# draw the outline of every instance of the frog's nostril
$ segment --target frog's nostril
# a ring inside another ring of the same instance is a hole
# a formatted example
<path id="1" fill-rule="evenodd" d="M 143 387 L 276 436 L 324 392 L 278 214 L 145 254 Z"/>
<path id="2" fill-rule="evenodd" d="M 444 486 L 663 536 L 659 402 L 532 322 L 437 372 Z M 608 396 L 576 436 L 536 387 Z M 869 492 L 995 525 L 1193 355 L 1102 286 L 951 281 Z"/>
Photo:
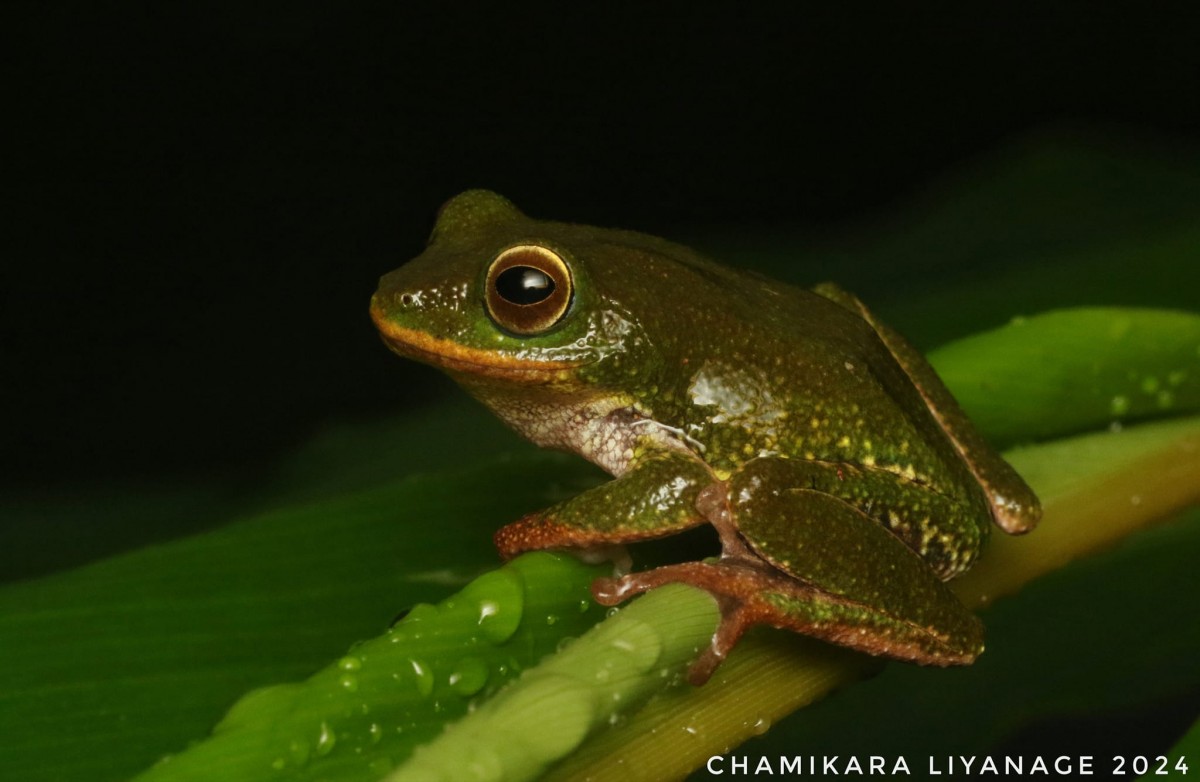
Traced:
<path id="1" fill-rule="evenodd" d="M 410 293 L 405 293 L 400 296 L 400 304 L 406 307 L 412 306 L 415 301 L 415 297 Z"/>

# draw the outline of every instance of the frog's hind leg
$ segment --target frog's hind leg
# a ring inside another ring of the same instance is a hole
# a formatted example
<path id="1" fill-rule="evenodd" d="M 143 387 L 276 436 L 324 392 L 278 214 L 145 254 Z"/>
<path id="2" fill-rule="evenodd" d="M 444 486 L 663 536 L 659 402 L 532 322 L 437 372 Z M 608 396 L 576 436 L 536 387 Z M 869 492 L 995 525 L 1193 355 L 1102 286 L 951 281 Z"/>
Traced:
<path id="1" fill-rule="evenodd" d="M 771 459 L 747 468 L 731 482 L 730 494 L 739 532 L 763 560 L 789 576 L 783 588 L 774 588 L 763 598 L 777 610 L 770 623 L 790 628 L 866 652 L 924 664 L 949 665 L 971 663 L 982 650 L 983 624 L 959 601 L 918 553 L 860 508 L 836 496 L 814 488 L 806 481 L 796 480 L 785 483 L 780 480 L 795 464 Z M 814 468 L 805 464 L 796 477 Z"/>
<path id="2" fill-rule="evenodd" d="M 689 668 L 689 681 L 697 686 L 706 682 L 748 628 L 761 624 L 785 629 L 871 654 L 931 665 L 970 664 L 982 650 L 982 623 L 956 602 L 945 613 L 956 614 L 949 623 L 957 629 L 949 632 L 810 586 L 764 567 L 737 561 L 670 565 L 617 578 L 598 579 L 592 586 L 593 595 L 602 605 L 616 605 L 630 597 L 670 583 L 685 583 L 711 593 L 720 608 L 721 621 L 710 642 Z M 936 601 L 955 601 L 941 583 L 934 580 L 934 590 L 943 592 Z"/>
<path id="3" fill-rule="evenodd" d="M 694 684 L 704 682 L 748 627 L 759 624 L 788 629 L 861 651 L 923 664 L 950 665 L 971 663 L 982 650 L 982 623 L 953 596 L 926 561 L 878 521 L 846 501 L 810 487 L 825 477 L 812 464 L 770 459 L 752 463 L 725 486 L 728 520 L 713 515 L 709 496 L 708 519 L 718 526 L 732 525 L 740 545 L 715 562 L 685 563 L 595 582 L 592 593 L 601 604 L 614 605 L 629 597 L 668 583 L 686 583 L 712 593 L 721 609 L 721 622 L 708 649 L 694 662 L 689 675 Z"/>
<path id="4" fill-rule="evenodd" d="M 917 389 L 930 412 L 972 470 L 987 496 L 996 524 L 1009 534 L 1023 534 L 1033 529 L 1041 517 L 1041 506 L 1033 491 L 1007 462 L 989 446 L 925 358 L 902 336 L 882 322 L 855 296 L 832 283 L 824 283 L 813 288 L 816 292 L 860 316 L 872 329 Z"/>

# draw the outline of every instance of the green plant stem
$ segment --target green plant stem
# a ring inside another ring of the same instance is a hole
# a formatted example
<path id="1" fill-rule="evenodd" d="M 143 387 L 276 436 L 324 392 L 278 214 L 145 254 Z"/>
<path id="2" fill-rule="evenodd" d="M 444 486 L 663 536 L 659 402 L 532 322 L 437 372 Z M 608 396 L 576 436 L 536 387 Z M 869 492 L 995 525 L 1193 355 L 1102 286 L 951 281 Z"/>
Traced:
<path id="1" fill-rule="evenodd" d="M 705 592 L 677 584 L 659 589 L 603 622 L 566 649 L 521 677 L 519 685 L 508 688 L 455 726 L 449 734 L 418 749 L 410 761 L 388 778 L 389 782 L 441 779 L 530 779 L 539 775 L 547 766 L 574 750 L 589 734 L 614 719 L 629 704 L 641 703 L 679 674 L 717 625 L 718 611 L 714 600 Z"/>
<path id="2" fill-rule="evenodd" d="M 585 565 L 570 557 L 534 551 L 478 578 L 438 605 L 421 604 L 381 636 L 359 643 L 345 656 L 304 681 L 258 689 L 240 699 L 207 739 L 157 764 L 136 778 L 141 782 L 183 782 L 218 778 L 227 782 L 251 782 L 273 776 L 291 779 L 352 780 L 377 778 L 392 768 L 395 759 L 409 756 L 415 747 L 437 735 L 443 722 L 466 714 L 473 703 L 495 692 L 521 669 L 552 653 L 562 633 L 581 633 L 603 615 L 588 594 L 589 583 L 608 568 Z"/>

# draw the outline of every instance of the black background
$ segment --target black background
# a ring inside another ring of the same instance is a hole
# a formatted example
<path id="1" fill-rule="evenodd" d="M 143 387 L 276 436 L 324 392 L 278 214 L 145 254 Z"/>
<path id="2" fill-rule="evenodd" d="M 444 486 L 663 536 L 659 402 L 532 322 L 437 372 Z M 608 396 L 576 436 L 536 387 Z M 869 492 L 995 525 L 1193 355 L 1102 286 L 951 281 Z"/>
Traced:
<path id="1" fill-rule="evenodd" d="M 4 486 L 18 491 L 196 475 L 268 462 L 324 421 L 391 412 L 440 389 L 432 372 L 412 373 L 380 347 L 364 311 L 377 277 L 420 250 L 438 204 L 461 189 L 482 185 L 504 193 L 531 215 L 634 228 L 671 236 L 674 226 L 783 224 L 817 232 L 882 213 L 954 167 L 1032 129 L 1058 125 L 1115 127 L 1188 146 L 1200 130 L 1196 19 L 1132 5 L 1058 4 L 1032 15 L 1007 4 L 894 12 L 832 4 L 788 7 L 636 4 L 632 6 L 311 2 L 273 4 L 8 5 L 3 30 L 6 56 L 5 239 L 1 301 Z"/>

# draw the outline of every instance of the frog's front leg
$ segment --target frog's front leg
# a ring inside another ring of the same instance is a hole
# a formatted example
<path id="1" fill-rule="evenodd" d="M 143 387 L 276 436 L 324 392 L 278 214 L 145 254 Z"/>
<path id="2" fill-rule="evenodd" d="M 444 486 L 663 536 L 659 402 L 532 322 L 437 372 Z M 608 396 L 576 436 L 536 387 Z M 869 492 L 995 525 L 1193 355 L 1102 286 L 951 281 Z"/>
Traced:
<path id="1" fill-rule="evenodd" d="M 746 629 L 758 623 L 785 628 L 873 654 L 927 664 L 944 665 L 970 663 L 982 650 L 982 624 L 949 591 L 925 560 L 861 508 L 820 488 L 853 476 L 834 465 L 786 459 L 759 459 L 748 464 L 725 485 L 725 506 L 719 514 L 707 507 L 706 514 L 718 529 L 729 524 L 754 553 L 748 558 L 740 550 L 713 563 L 687 563 L 598 582 L 593 589 L 601 603 L 614 604 L 634 594 L 671 582 L 689 583 L 713 594 L 722 607 L 722 620 L 710 646 L 691 667 L 690 678 L 695 683 L 704 682 Z M 895 508 L 911 506 L 916 500 L 902 492 L 894 498 Z"/>
<path id="2" fill-rule="evenodd" d="M 508 559 L 527 550 L 603 548 L 672 534 L 701 524 L 706 520 L 697 509 L 697 498 L 703 488 L 715 480 L 704 462 L 686 452 L 658 449 L 641 457 L 621 476 L 542 511 L 530 514 L 500 529 L 493 539 L 502 557 Z"/>

